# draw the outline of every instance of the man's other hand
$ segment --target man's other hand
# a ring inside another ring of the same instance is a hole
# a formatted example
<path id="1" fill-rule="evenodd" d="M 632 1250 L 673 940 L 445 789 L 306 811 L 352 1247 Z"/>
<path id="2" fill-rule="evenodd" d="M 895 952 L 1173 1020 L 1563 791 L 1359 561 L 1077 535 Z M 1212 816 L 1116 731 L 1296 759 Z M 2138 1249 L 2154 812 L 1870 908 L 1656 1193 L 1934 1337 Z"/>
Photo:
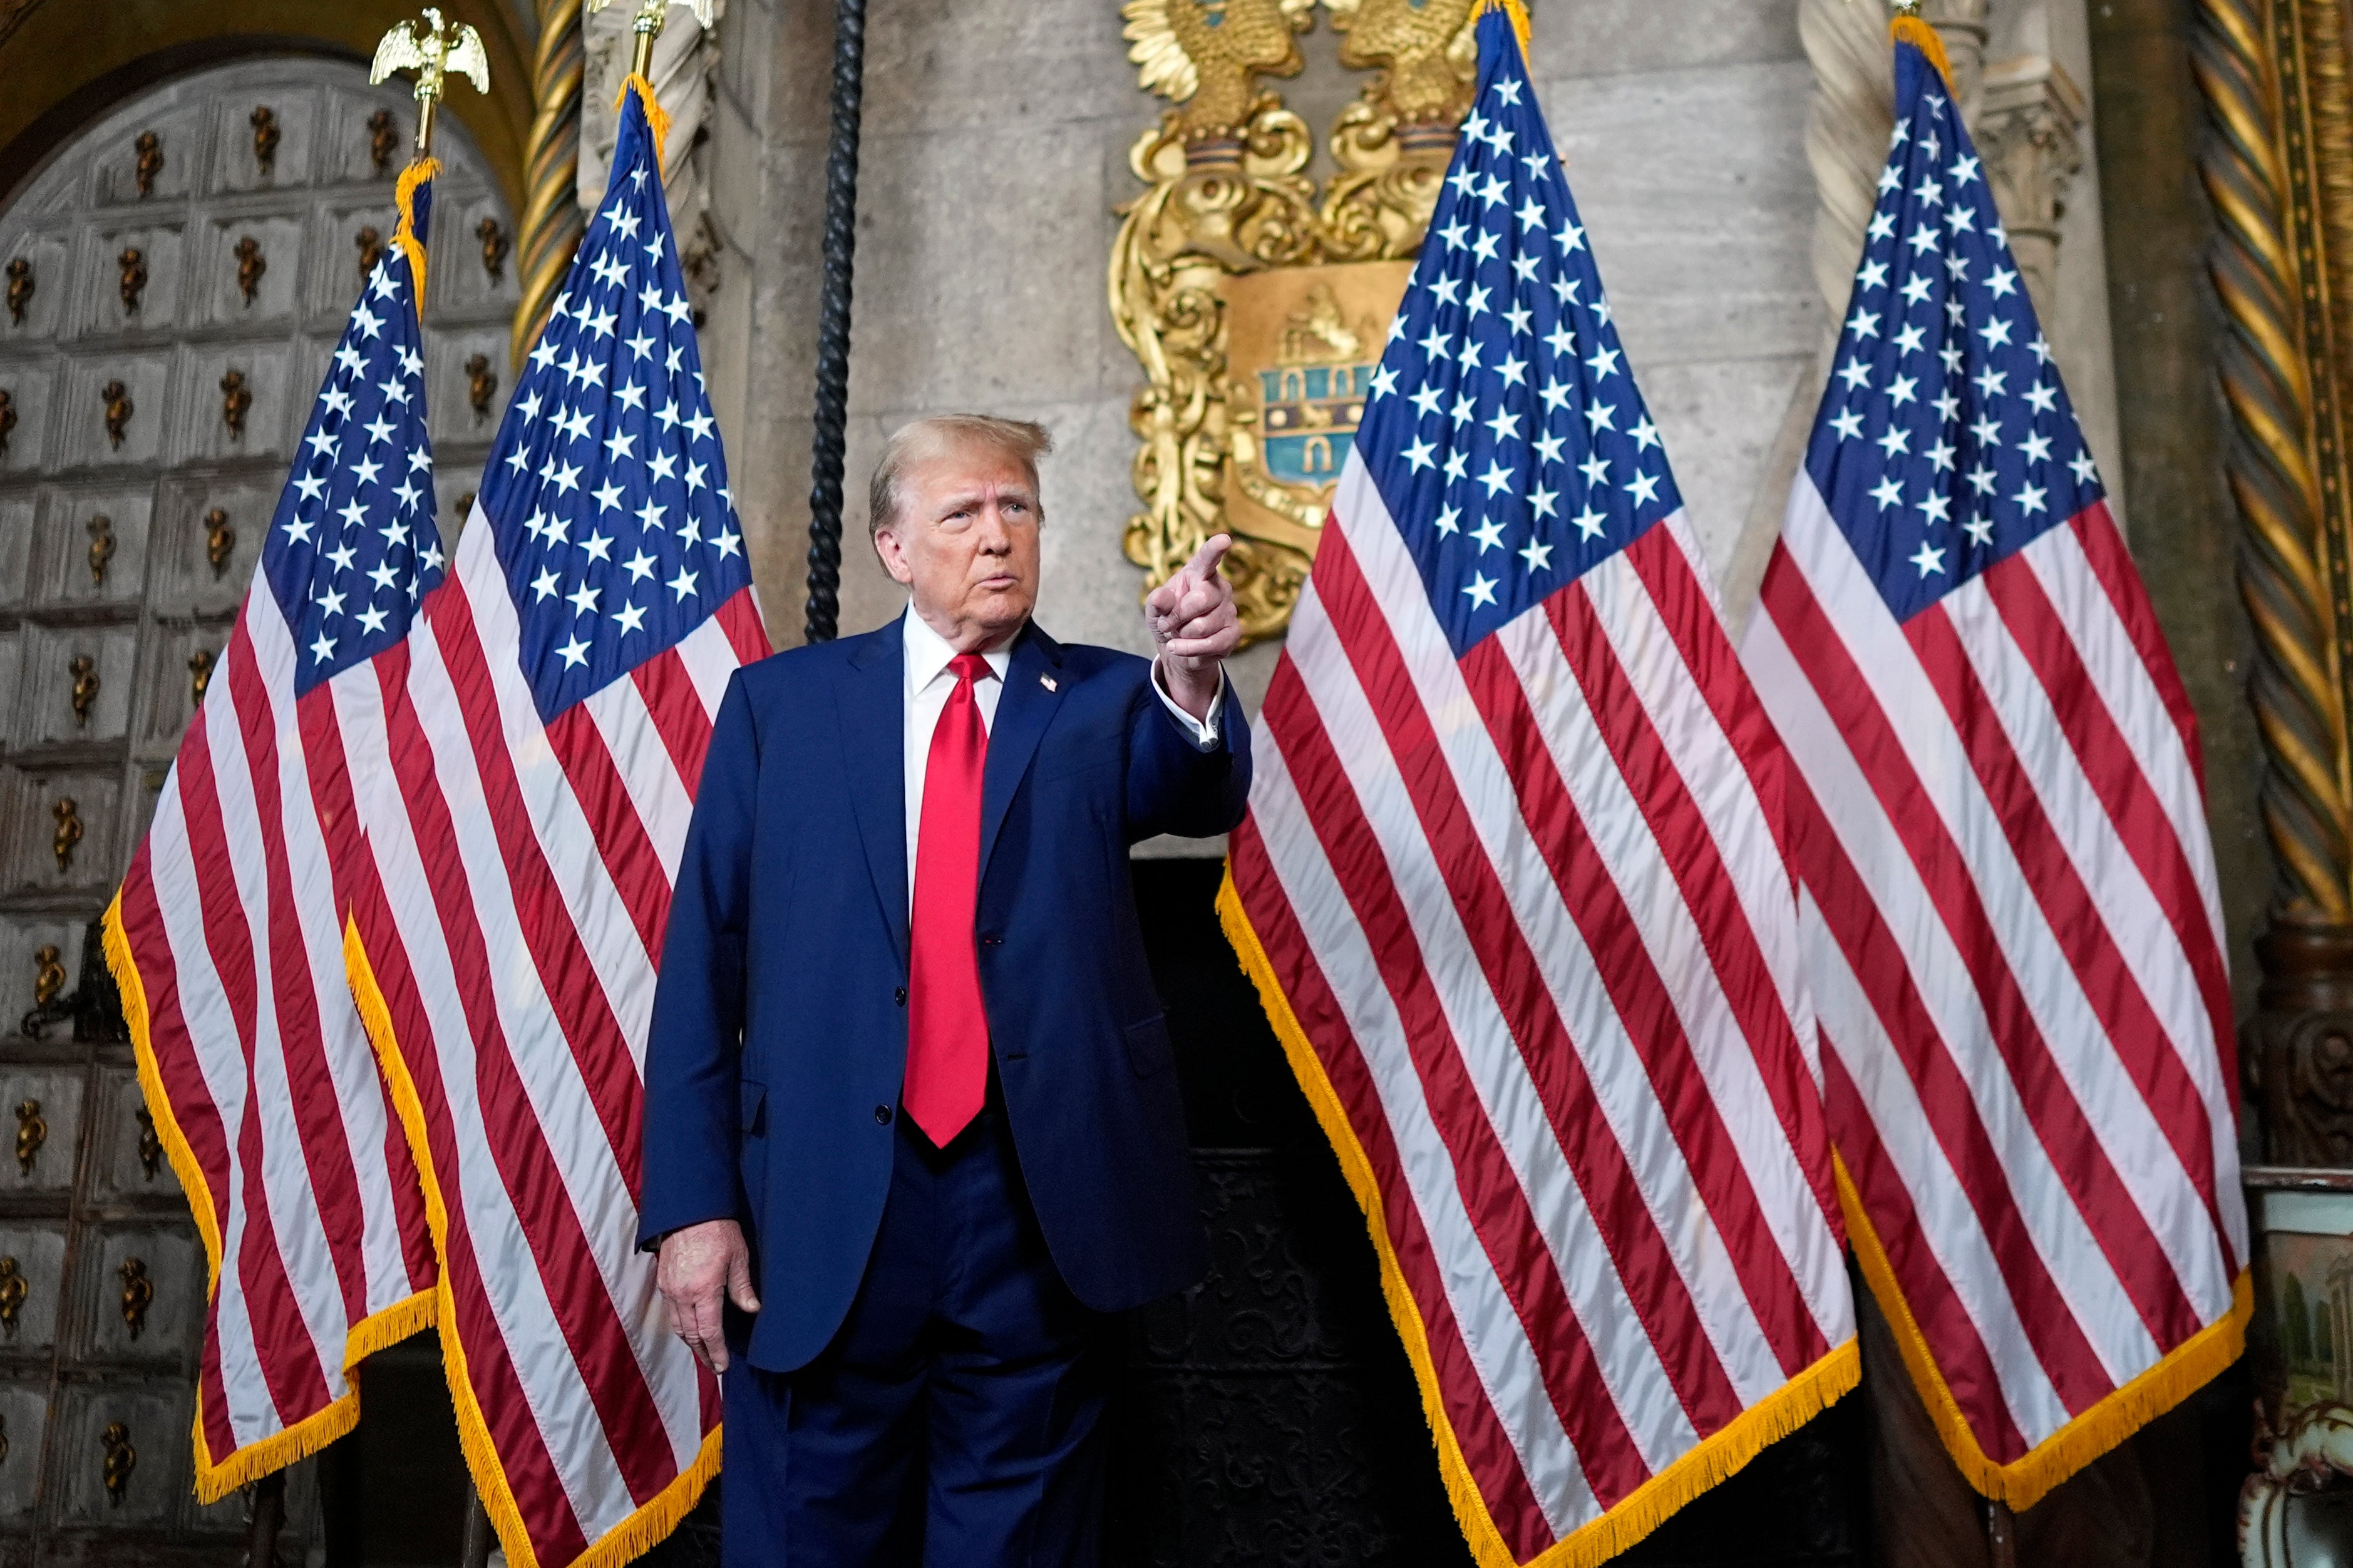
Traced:
<path id="1" fill-rule="evenodd" d="M 1171 699 L 1197 720 L 1205 720 L 1221 687 L 1221 662 L 1240 645 L 1240 630 L 1232 587 L 1218 569 L 1232 541 L 1222 532 L 1205 541 L 1189 562 L 1177 574 L 1151 593 L 1145 602 L 1145 616 L 1157 647 L 1162 679 Z"/>
<path id="2" fill-rule="evenodd" d="M 717 1219 L 685 1226 L 664 1237 L 658 1251 L 657 1288 L 668 1304 L 672 1330 L 715 1374 L 726 1371 L 728 1355 L 722 1330 L 722 1292 L 742 1310 L 756 1313 L 761 1306 L 751 1286 L 749 1250 L 737 1220 Z"/>

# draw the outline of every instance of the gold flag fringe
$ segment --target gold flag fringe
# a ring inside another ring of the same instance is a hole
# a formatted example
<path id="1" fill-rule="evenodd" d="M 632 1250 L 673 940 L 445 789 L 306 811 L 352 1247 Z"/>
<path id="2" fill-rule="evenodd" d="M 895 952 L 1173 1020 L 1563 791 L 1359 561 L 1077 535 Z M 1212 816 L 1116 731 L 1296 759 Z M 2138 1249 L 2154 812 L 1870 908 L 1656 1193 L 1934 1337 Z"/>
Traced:
<path id="1" fill-rule="evenodd" d="M 398 216 L 392 242 L 406 255 L 410 263 L 415 292 L 414 305 L 421 328 L 427 274 L 427 251 L 415 228 L 414 195 L 417 187 L 437 176 L 442 168 L 438 159 L 427 157 L 413 161 L 397 178 L 395 193 Z"/>
<path id="2" fill-rule="evenodd" d="M 1936 68 L 1946 83 L 1948 92 L 1954 92 L 1952 69 L 1942 38 L 1929 24 L 1914 16 L 1898 16 L 1891 22 L 1891 38 L 1895 45 L 1909 44 L 1920 50 Z"/>
<path id="3" fill-rule="evenodd" d="M 660 105 L 654 87 L 645 76 L 632 72 L 625 78 L 621 90 L 616 100 L 617 110 L 624 104 L 629 92 L 634 89 L 641 101 L 655 143 L 658 179 L 666 166 L 666 140 L 670 126 L 670 119 Z"/>
<path id="4" fill-rule="evenodd" d="M 1229 863 L 1217 900 L 1221 924 L 1259 997 L 1315 1116 L 1333 1147 L 1378 1255 L 1384 1297 L 1415 1374 L 1448 1497 L 1480 1568 L 1595 1568 L 1629 1549 L 1696 1496 L 1743 1468 L 1763 1447 L 1788 1434 L 1856 1385 L 1861 1373 L 1858 1342 L 1851 1337 L 1725 1427 L 1704 1440 L 1604 1514 L 1520 1565 L 1492 1519 L 1443 1405 L 1424 1327 L 1383 1220 L 1384 1203 L 1371 1166 L 1314 1050 L 1304 1036 L 1239 897 Z"/>
<path id="5" fill-rule="evenodd" d="M 1841 1160 L 1835 1166 L 1838 1189 L 1856 1258 L 1892 1329 L 1904 1362 L 1922 1403 L 1957 1468 L 1980 1493 L 2022 1511 L 2146 1425 L 2170 1410 L 2239 1358 L 2253 1305 L 2251 1274 L 2243 1269 L 2234 1282 L 2232 1308 L 2149 1368 L 2072 1420 L 2017 1460 L 2002 1465 L 1984 1453 L 1948 1388 Z"/>
<path id="6" fill-rule="evenodd" d="M 103 918 L 104 957 L 117 984 L 134 1049 L 138 1080 L 159 1140 L 189 1204 L 206 1252 L 208 1302 L 217 1292 L 223 1253 L 219 1224 L 203 1173 L 164 1090 L 152 1043 L 151 1016 L 144 986 L 122 924 L 119 890 Z M 315 1453 L 352 1430 L 359 1417 L 359 1391 L 355 1384 L 344 1394 L 298 1423 L 216 1459 L 210 1452 L 206 1436 L 203 1383 L 197 1379 L 192 1430 L 195 1496 L 206 1504 L 216 1503 L 240 1488 Z M 364 1358 L 435 1322 L 435 1294 L 426 1289 L 370 1315 L 348 1331 L 343 1370 L 351 1380 Z"/>
<path id="7" fill-rule="evenodd" d="M 530 1537 L 471 1384 L 447 1265 L 448 1210 L 438 1172 L 433 1165 L 422 1103 L 399 1050 L 389 1011 L 354 921 L 347 920 L 343 937 L 347 977 L 417 1166 L 440 1271 L 436 1291 L 450 1330 L 441 1337 L 446 1378 L 455 1406 L 463 1456 L 511 1568 L 540 1568 Z M 593 1543 L 565 1568 L 621 1568 L 665 1539 L 694 1506 L 722 1465 L 722 1427 L 715 1426 L 704 1436 L 695 1458 L 666 1488 Z"/>

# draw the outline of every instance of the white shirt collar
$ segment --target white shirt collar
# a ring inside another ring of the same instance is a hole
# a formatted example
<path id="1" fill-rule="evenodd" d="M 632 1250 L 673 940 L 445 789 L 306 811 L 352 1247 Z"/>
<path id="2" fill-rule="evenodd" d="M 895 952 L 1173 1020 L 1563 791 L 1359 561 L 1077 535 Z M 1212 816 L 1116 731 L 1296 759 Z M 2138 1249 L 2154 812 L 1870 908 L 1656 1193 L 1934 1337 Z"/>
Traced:
<path id="1" fill-rule="evenodd" d="M 958 652 L 917 614 L 911 601 L 902 618 L 904 655 L 909 692 L 922 691 L 946 668 Z M 1009 667 L 1013 643 L 1018 640 L 1018 633 L 982 656 L 1001 683 Z"/>

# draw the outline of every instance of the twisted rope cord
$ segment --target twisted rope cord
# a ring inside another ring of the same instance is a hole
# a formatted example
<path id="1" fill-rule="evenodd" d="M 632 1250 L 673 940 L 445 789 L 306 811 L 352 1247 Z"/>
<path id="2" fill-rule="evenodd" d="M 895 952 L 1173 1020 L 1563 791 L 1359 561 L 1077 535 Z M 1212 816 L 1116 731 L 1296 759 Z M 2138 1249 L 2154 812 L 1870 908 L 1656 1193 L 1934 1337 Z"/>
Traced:
<path id="1" fill-rule="evenodd" d="M 845 451 L 865 0 L 838 0 L 822 267 L 823 273 L 815 406 L 805 639 L 808 644 L 832 640 L 838 634 Z"/>

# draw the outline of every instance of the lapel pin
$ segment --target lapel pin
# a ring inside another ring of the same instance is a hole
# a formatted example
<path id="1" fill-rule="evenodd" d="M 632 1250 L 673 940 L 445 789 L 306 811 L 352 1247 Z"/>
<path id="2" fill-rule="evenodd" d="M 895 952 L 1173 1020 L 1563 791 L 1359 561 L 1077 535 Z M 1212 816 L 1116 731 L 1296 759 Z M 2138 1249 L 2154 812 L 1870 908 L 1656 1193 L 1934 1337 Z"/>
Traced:
<path id="1" fill-rule="evenodd" d="M 1039 680 L 1041 685 L 1049 693 L 1056 692 L 1058 689 L 1057 681 L 1050 675 L 1040 674 Z"/>

